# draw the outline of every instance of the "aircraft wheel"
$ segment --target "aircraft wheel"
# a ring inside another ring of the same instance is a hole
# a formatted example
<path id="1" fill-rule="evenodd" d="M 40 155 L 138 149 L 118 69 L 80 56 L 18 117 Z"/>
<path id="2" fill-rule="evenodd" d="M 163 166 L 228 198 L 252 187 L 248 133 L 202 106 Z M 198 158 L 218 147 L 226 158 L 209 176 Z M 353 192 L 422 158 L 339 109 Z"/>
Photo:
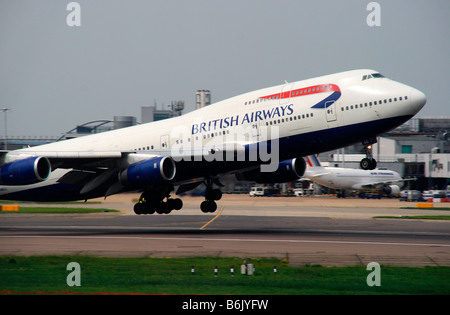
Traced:
<path id="1" fill-rule="evenodd" d="M 211 213 L 215 212 L 217 208 L 217 204 L 213 201 L 212 201 L 207 200 L 202 202 L 200 207 L 202 211 L 202 212 L 207 213 Z"/>
<path id="2" fill-rule="evenodd" d="M 220 189 L 207 189 L 205 196 L 206 200 L 220 200 L 222 197 L 222 193 Z"/>
<path id="3" fill-rule="evenodd" d="M 174 201 L 174 208 L 175 210 L 179 210 L 183 207 L 183 203 L 181 199 L 179 198 L 175 198 Z"/>
<path id="4" fill-rule="evenodd" d="M 361 160 L 360 165 L 361 169 L 366 170 L 372 170 L 376 168 L 377 166 L 377 161 L 374 159 L 365 158 Z"/>
<path id="5" fill-rule="evenodd" d="M 134 210 L 135 214 L 139 215 L 144 214 L 145 210 L 144 209 L 144 204 L 142 203 L 136 203 L 134 206 Z"/>

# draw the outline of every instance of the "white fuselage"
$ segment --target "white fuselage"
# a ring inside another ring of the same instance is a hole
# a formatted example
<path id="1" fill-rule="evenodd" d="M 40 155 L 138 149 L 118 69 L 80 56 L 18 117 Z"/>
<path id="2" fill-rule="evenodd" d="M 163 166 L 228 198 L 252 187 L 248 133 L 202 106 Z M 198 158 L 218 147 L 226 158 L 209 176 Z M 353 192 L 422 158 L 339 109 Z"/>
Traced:
<path id="1" fill-rule="evenodd" d="M 390 170 L 366 170 L 342 168 L 326 167 L 309 167 L 303 176 L 323 186 L 338 190 L 358 190 L 371 187 L 384 186 L 382 185 L 388 183 L 402 187 L 403 184 L 401 176 L 397 172 Z"/>
<path id="2" fill-rule="evenodd" d="M 426 103 L 425 95 L 412 87 L 383 77 L 372 70 L 364 69 L 344 72 L 257 90 L 224 100 L 178 117 L 44 145 L 0 154 L 0 166 L 35 156 L 47 158 L 52 168 L 73 169 L 91 172 L 92 181 L 84 187 L 102 187 L 103 182 L 109 182 L 109 192 L 116 191 L 110 180 L 117 178 L 104 171 L 108 170 L 119 173 L 134 163 L 156 157 L 191 157 L 221 151 L 235 153 L 240 149 L 248 150 L 266 144 L 271 146 L 271 155 L 277 155 L 277 162 L 331 150 L 368 139 L 398 126 L 413 117 Z M 251 160 L 251 153 L 241 163 L 205 163 L 201 158 L 197 164 L 179 163 L 176 167 L 176 173 L 170 182 L 173 186 L 250 168 L 263 163 L 263 158 Z M 9 195 L 8 186 L 0 186 L 0 195 Z M 82 187 L 73 189 L 75 198 L 80 198 Z M 10 198 L 21 198 L 25 194 L 17 194 Z M 38 196 L 43 193 L 36 189 L 32 192 Z M 49 186 L 49 181 L 44 181 L 40 186 Z M 24 185 L 23 192 L 30 185 Z M 52 194 L 48 188 L 48 196 Z M 65 192 L 64 187 L 58 187 Z"/>
<path id="3" fill-rule="evenodd" d="M 405 121 L 417 113 L 424 104 L 425 96 L 420 92 L 406 85 L 384 78 L 380 79 L 362 80 L 363 75 L 374 72 L 373 70 L 356 70 L 272 87 L 240 95 L 214 104 L 178 117 L 98 134 L 10 152 L 4 162 L 16 160 L 18 155 L 37 155 L 49 157 L 88 157 L 93 155 L 109 157 L 122 152 L 133 152 L 159 150 L 183 147 L 212 147 L 229 143 L 251 144 L 264 139 L 261 133 L 262 128 L 275 126 L 279 128 L 278 137 L 282 139 L 325 131 L 350 126 L 363 125 L 367 123 L 396 120 L 400 122 Z M 353 138 L 343 140 L 339 143 L 324 143 L 328 136 L 325 135 L 310 153 L 317 153 L 317 147 L 325 151 L 349 142 L 354 142 Z M 316 104 L 338 90 L 340 94 L 328 108 L 311 108 Z M 292 154 L 283 152 L 283 156 L 297 155 L 301 150 L 292 150 Z M 341 136 L 349 138 L 350 132 L 345 132 Z M 361 139 L 361 133 L 354 138 Z M 333 87 L 329 90 L 323 89 L 327 87 Z"/>

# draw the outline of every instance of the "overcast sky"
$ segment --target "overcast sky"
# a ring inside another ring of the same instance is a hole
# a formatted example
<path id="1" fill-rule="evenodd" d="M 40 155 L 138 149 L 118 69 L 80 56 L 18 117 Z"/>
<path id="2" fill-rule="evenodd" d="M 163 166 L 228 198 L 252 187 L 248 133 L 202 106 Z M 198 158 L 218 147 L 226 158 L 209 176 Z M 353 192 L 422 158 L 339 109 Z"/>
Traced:
<path id="1" fill-rule="evenodd" d="M 140 122 L 140 106 L 167 105 L 173 100 L 185 100 L 187 112 L 195 108 L 195 92 L 199 89 L 211 89 L 213 102 L 257 89 L 332 73 L 361 68 L 375 69 L 391 78 L 419 89 L 427 95 L 428 103 L 418 116 L 450 116 L 448 97 L 450 79 L 450 0 L 400 0 L 378 1 L 381 8 L 381 26 L 368 27 L 366 20 L 370 11 L 365 10 L 370 0 L 327 0 L 311 1 L 287 0 L 79 0 L 81 11 L 81 27 L 68 27 L 66 20 L 69 12 L 65 9 L 70 0 L 0 0 L 0 106 L 12 109 L 8 116 L 8 135 L 42 135 L 57 136 L 79 124 L 98 119 L 111 119 L 115 116 L 126 115 L 136 116 Z M 0 113 L 0 135 L 4 135 L 3 114 Z"/>

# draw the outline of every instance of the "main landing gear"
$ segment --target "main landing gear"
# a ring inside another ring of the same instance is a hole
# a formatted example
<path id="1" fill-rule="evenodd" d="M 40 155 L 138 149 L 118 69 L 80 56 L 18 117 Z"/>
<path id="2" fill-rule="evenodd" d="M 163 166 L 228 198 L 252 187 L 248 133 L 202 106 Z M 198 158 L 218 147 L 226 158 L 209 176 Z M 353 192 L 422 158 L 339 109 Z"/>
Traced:
<path id="1" fill-rule="evenodd" d="M 205 182 L 206 188 L 205 197 L 205 201 L 202 202 L 200 206 L 202 212 L 207 213 L 212 213 L 216 211 L 217 209 L 217 205 L 215 201 L 221 199 L 222 197 L 222 193 L 220 189 L 212 189 L 213 183 L 211 179 L 207 179 Z"/>
<path id="2" fill-rule="evenodd" d="M 182 200 L 178 198 L 170 198 L 170 186 L 160 190 L 146 190 L 141 195 L 138 202 L 134 206 L 134 212 L 139 215 L 144 214 L 152 214 L 156 213 L 161 214 L 169 214 L 173 210 L 180 210 L 183 206 Z M 215 182 L 217 186 L 222 186 L 219 181 L 208 178 L 204 183 L 206 187 L 205 196 L 205 201 L 202 202 L 200 206 L 201 211 L 205 213 L 214 213 L 217 209 L 217 205 L 216 201 L 222 199 L 222 193 L 220 189 L 213 189 L 213 183 Z"/>
<path id="3" fill-rule="evenodd" d="M 366 158 L 364 158 L 360 161 L 360 165 L 361 169 L 366 170 L 372 170 L 376 168 L 377 166 L 377 161 L 373 158 L 372 153 L 372 145 L 370 144 L 368 145 L 366 145 L 365 148 Z"/>
<path id="4" fill-rule="evenodd" d="M 173 210 L 179 210 L 182 208 L 183 204 L 182 200 L 178 198 L 172 199 L 174 198 L 169 198 L 169 196 L 161 198 L 158 193 L 152 192 L 143 192 L 138 202 L 134 206 L 134 212 L 139 215 L 142 214 L 154 214 L 155 212 L 159 214 L 169 214 Z M 167 198 L 167 200 L 163 201 L 164 198 Z"/>

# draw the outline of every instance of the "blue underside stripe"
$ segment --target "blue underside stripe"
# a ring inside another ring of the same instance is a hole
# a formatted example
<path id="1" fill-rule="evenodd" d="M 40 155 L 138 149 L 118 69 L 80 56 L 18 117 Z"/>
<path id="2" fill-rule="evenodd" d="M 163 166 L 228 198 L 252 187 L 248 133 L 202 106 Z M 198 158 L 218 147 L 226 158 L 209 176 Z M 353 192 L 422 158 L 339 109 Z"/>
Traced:
<path id="1" fill-rule="evenodd" d="M 332 101 L 336 101 L 340 98 L 341 94 L 341 92 L 339 91 L 335 91 L 329 96 L 323 100 L 311 107 L 312 108 L 326 108 L 332 105 Z M 326 103 L 329 102 L 328 104 Z"/>

